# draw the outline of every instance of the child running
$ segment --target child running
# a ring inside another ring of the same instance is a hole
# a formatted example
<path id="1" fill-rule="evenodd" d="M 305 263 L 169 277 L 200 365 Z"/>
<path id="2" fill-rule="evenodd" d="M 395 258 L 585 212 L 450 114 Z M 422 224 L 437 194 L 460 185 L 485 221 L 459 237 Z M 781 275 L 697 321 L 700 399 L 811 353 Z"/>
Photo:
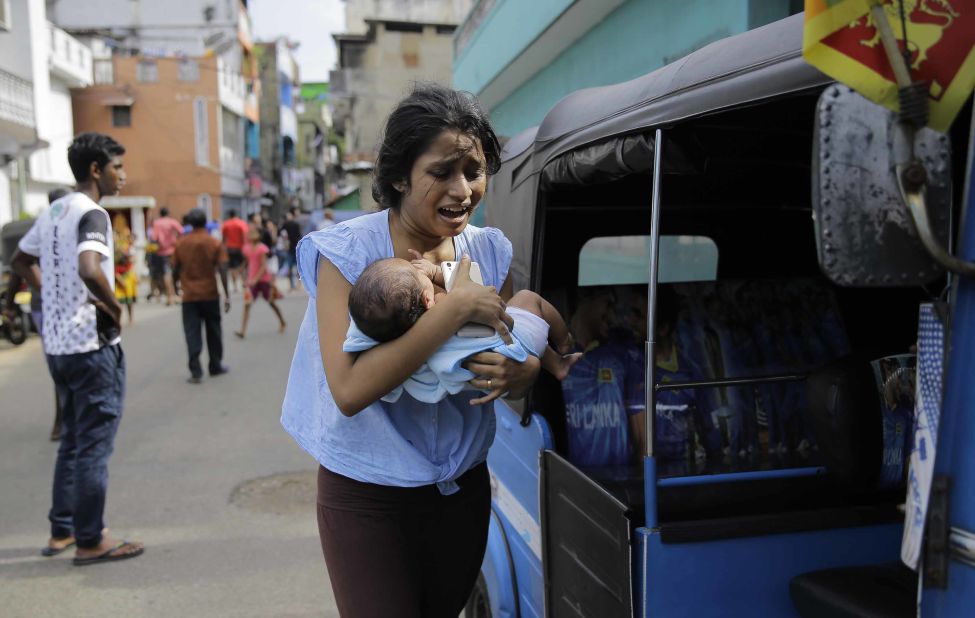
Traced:
<path id="1" fill-rule="evenodd" d="M 239 338 L 245 338 L 251 306 L 259 297 L 263 297 L 268 303 L 280 322 L 279 332 L 283 333 L 286 328 L 286 323 L 272 293 L 273 281 L 273 274 L 267 266 L 268 247 L 261 242 L 261 230 L 251 223 L 248 230 L 248 238 L 242 249 L 243 254 L 247 264 L 247 274 L 244 298 L 245 303 L 243 311 L 242 325 L 240 331 L 235 331 L 235 335 Z"/>
<path id="2" fill-rule="evenodd" d="M 477 376 L 460 366 L 466 358 L 483 351 L 493 351 L 523 363 L 529 354 L 540 358 L 542 367 L 559 380 L 564 380 L 573 365 L 582 357 L 581 353 L 568 354 L 574 343 L 566 324 L 556 309 L 537 294 L 523 289 L 511 297 L 506 310 L 513 319 L 512 344 L 506 344 L 498 334 L 485 337 L 452 337 L 404 384 L 382 398 L 386 402 L 396 401 L 404 390 L 420 402 L 433 403 L 467 388 L 467 382 Z M 380 343 L 400 337 L 431 307 L 445 294 L 441 269 L 411 250 L 416 258 L 411 262 L 398 258 L 389 258 L 375 262 L 366 268 L 353 286 L 349 298 L 349 309 L 352 320 L 344 347 L 345 352 L 361 352 Z"/>

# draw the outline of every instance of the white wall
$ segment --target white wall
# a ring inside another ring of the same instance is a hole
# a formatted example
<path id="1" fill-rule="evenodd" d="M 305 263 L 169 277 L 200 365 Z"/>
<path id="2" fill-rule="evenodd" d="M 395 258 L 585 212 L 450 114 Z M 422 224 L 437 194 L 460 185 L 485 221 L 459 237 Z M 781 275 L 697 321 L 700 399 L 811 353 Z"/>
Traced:
<path id="1" fill-rule="evenodd" d="M 236 41 L 238 13 L 238 0 L 52 0 L 48 18 L 60 27 L 67 29 L 111 28 L 120 32 L 141 25 L 152 24 L 153 30 L 146 32 L 153 37 L 139 41 L 135 39 L 126 43 L 138 45 L 151 52 L 155 49 L 162 54 L 181 52 L 192 57 L 202 55 L 204 51 L 203 39 L 213 33 L 227 30 L 225 37 Z M 210 5 L 215 7 L 213 18 L 209 23 L 204 20 L 204 8 Z M 173 28 L 161 28 L 157 26 L 173 26 Z"/>
<path id="2" fill-rule="evenodd" d="M 35 217 L 48 205 L 47 195 L 48 191 L 47 187 L 34 185 L 29 188 L 27 192 L 25 206 L 23 212 L 30 216 Z"/>
<path id="3" fill-rule="evenodd" d="M 51 0 L 49 7 L 49 18 L 63 27 L 104 27 L 113 26 L 125 28 L 140 24 L 169 25 L 179 26 L 187 24 L 204 23 L 203 12 L 204 7 L 211 5 L 216 9 L 211 24 L 216 25 L 232 24 L 236 27 L 238 0 L 180 0 L 173 2 L 161 2 L 157 0 L 57 0 Z"/>
<path id="4" fill-rule="evenodd" d="M 33 80 L 33 67 L 31 55 L 26 53 L 30 46 L 31 29 L 27 27 L 30 21 L 30 12 L 44 9 L 44 0 L 10 0 L 11 18 L 11 31 L 0 33 L 0 68 L 21 78 L 27 80 Z"/>
<path id="5" fill-rule="evenodd" d="M 57 80 L 51 80 L 49 93 L 44 102 L 44 108 L 37 112 L 39 137 L 49 143 L 48 147 L 31 154 L 29 165 L 32 179 L 37 181 L 68 186 L 75 184 L 67 159 L 67 149 L 73 138 L 74 134 L 71 99 L 70 93 L 66 85 Z"/>
<path id="6" fill-rule="evenodd" d="M 0 228 L 12 219 L 13 212 L 11 196 L 12 183 L 7 172 L 7 165 L 0 168 Z"/>

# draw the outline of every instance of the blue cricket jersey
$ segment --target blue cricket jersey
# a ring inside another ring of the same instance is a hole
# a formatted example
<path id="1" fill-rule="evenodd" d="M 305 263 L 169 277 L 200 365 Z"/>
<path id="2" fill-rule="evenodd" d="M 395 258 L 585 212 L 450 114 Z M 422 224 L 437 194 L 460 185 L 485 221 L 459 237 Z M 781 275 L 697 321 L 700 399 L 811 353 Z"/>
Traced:
<path id="1" fill-rule="evenodd" d="M 628 417 L 646 410 L 643 354 L 635 344 L 619 342 L 595 343 L 586 352 L 582 359 L 574 365 L 569 375 L 562 383 L 566 412 L 569 458 L 576 466 L 587 467 L 629 464 L 633 455 Z"/>
<path id="2" fill-rule="evenodd" d="M 655 455 L 658 459 L 669 460 L 686 459 L 690 454 L 693 447 L 696 426 L 703 428 L 707 425 L 703 416 L 709 412 L 707 403 L 699 389 L 681 389 L 679 390 L 659 390 L 656 395 L 655 410 Z M 671 349 L 670 362 L 656 362 L 655 377 L 657 384 L 682 383 L 700 380 L 704 378 L 701 371 L 687 358 L 680 354 L 675 346 Z"/>

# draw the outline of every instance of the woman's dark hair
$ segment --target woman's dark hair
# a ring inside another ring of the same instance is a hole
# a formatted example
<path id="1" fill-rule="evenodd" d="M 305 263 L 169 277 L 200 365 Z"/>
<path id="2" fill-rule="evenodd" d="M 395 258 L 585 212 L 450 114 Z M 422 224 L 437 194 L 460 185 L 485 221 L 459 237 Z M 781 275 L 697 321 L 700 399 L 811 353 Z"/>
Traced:
<path id="1" fill-rule="evenodd" d="M 90 167 L 92 162 L 96 163 L 101 170 L 114 156 L 122 156 L 125 152 L 125 148 L 108 135 L 92 132 L 87 132 L 77 135 L 68 149 L 68 162 L 77 183 L 85 182 L 90 179 Z"/>
<path id="2" fill-rule="evenodd" d="M 398 207 L 403 194 L 394 187 L 394 183 L 404 183 L 409 187 L 411 171 L 416 160 L 444 130 L 456 130 L 478 140 L 486 157 L 487 174 L 494 175 L 500 168 L 501 146 L 485 112 L 475 97 L 470 92 L 458 91 L 434 83 L 416 83 L 410 95 L 398 104 L 386 121 L 375 165 L 372 195 L 382 208 Z"/>
<path id="3" fill-rule="evenodd" d="M 389 258 L 372 263 L 364 270 L 351 289 L 349 299 L 349 312 L 357 327 L 365 334 L 376 341 L 381 343 L 398 338 L 413 326 L 426 309 L 422 296 L 422 289 L 412 272 L 391 268 L 396 258 Z"/>

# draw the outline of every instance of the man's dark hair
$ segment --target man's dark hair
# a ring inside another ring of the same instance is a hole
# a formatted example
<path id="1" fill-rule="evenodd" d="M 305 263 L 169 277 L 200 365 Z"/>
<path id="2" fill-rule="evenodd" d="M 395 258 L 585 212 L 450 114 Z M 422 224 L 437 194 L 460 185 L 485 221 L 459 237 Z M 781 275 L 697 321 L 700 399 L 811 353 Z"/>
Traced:
<path id="1" fill-rule="evenodd" d="M 199 208 L 194 208 L 187 213 L 184 218 L 185 223 L 196 229 L 205 227 L 207 222 L 207 217 L 204 211 Z"/>
<path id="2" fill-rule="evenodd" d="M 165 217 L 169 216 L 170 212 L 168 208 L 163 206 L 160 210 L 160 217 Z"/>
<path id="3" fill-rule="evenodd" d="M 398 338 L 413 326 L 426 309 L 422 296 L 422 289 L 414 274 L 404 269 L 390 268 L 392 257 L 372 263 L 364 270 L 353 286 L 349 298 L 349 308 L 352 319 L 361 331 L 371 338 L 381 343 Z"/>
<path id="4" fill-rule="evenodd" d="M 612 303 L 616 303 L 616 295 L 611 286 L 599 285 L 601 286 L 579 286 L 573 289 L 571 293 L 571 306 L 578 310 L 579 306 L 591 300 L 600 298 L 606 296 L 610 297 Z"/>
<path id="5" fill-rule="evenodd" d="M 227 212 L 226 219 L 231 219 L 237 217 L 237 211 L 233 209 L 232 209 Z"/>
<path id="6" fill-rule="evenodd" d="M 480 142 L 486 159 L 486 174 L 493 175 L 499 170 L 501 146 L 485 112 L 475 97 L 470 92 L 458 91 L 434 83 L 417 83 L 409 96 L 398 104 L 386 121 L 375 165 L 372 196 L 383 208 L 398 207 L 403 194 L 395 188 L 393 184 L 404 183 L 409 188 L 411 173 L 414 163 L 440 134 L 447 130 L 456 130 Z"/>
<path id="7" fill-rule="evenodd" d="M 62 188 L 58 188 L 51 190 L 48 194 L 48 200 L 49 204 L 63 197 L 70 192 L 66 189 Z"/>
<path id="8" fill-rule="evenodd" d="M 122 156 L 125 152 L 125 148 L 108 135 L 92 132 L 84 132 L 75 137 L 68 149 L 68 162 L 76 181 L 80 183 L 90 180 L 90 167 L 92 162 L 96 163 L 100 170 L 115 156 Z"/>

